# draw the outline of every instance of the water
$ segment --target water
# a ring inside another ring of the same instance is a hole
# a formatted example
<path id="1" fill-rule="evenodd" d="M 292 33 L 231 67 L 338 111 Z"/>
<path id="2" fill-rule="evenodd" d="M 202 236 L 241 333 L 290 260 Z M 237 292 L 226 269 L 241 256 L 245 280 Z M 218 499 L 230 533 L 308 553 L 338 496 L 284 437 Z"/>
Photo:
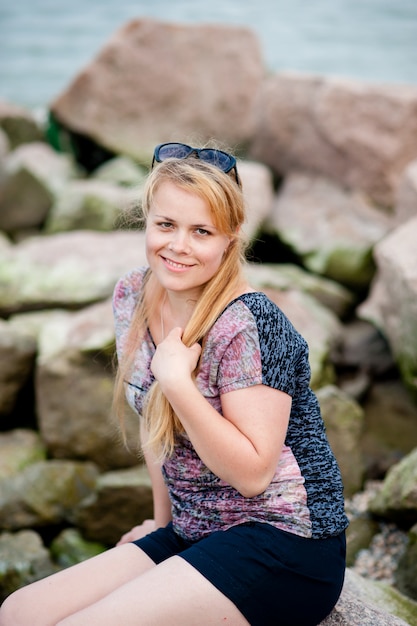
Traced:
<path id="1" fill-rule="evenodd" d="M 61 92 L 82 67 L 97 53 L 114 31 L 131 18 L 146 17 L 189 23 L 210 22 L 248 26 L 257 34 L 261 43 L 266 68 L 272 71 L 291 70 L 351 77 L 372 82 L 401 82 L 417 84 L 417 0 L 144 0 L 69 0 L 0 0 L 0 97 L 32 108 L 43 107 Z"/>

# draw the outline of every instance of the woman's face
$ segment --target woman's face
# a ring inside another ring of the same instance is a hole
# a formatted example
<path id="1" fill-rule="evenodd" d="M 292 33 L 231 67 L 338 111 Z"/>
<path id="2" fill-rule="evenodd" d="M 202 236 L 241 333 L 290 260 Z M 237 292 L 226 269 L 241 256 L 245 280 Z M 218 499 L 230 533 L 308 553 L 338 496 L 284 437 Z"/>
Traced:
<path id="1" fill-rule="evenodd" d="M 146 233 L 146 252 L 149 266 L 165 290 L 184 293 L 187 298 L 197 299 L 205 284 L 210 280 L 220 267 L 224 254 L 231 240 L 227 236 L 216 229 L 207 202 L 199 196 L 182 189 L 173 183 L 166 180 L 155 192 L 147 220 Z"/>

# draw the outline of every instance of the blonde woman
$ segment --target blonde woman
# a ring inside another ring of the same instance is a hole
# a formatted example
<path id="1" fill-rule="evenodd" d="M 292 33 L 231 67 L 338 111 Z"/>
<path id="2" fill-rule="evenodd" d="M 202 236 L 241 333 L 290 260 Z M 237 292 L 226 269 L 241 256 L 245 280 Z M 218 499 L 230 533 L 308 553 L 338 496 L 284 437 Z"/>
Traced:
<path id="1" fill-rule="evenodd" d="M 126 533 L 115 547 L 101 555 L 13 593 L 0 610 L 0 626 L 189 626 L 208 626 L 220 624 L 266 626 L 315 626 L 333 609 L 342 588 L 345 568 L 345 517 L 341 475 L 327 441 L 318 403 L 309 386 L 308 346 L 280 309 L 262 293 L 253 291 L 244 278 L 244 201 L 234 156 L 216 149 L 195 149 L 179 142 L 157 145 L 143 203 L 148 267 L 135 269 L 118 282 L 113 296 L 119 369 L 115 389 L 115 407 L 120 414 L 125 397 L 140 418 L 143 451 L 153 485 L 154 517 Z"/>

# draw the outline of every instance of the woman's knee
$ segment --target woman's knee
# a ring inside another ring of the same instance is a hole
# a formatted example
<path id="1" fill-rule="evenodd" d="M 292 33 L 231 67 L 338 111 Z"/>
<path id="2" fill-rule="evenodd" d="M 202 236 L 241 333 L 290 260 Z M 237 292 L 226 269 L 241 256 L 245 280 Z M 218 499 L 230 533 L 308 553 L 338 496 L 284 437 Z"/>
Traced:
<path id="1" fill-rule="evenodd" d="M 25 615 L 26 610 L 25 608 L 26 604 L 24 600 L 24 596 L 23 589 L 16 591 L 7 597 L 2 604 L 0 608 L 0 626 L 27 626 L 30 622 L 31 616 L 28 614 Z"/>

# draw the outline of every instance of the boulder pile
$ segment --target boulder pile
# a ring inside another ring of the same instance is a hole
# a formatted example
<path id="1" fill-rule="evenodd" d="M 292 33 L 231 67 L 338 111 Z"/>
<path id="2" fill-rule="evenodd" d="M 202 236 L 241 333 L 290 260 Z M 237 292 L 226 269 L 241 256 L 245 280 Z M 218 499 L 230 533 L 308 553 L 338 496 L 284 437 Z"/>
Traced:
<path id="1" fill-rule="evenodd" d="M 114 337 L 111 298 L 116 279 L 133 267 L 145 264 L 144 236 L 139 223 L 142 187 L 155 143 L 179 140 L 196 146 L 209 141 L 236 153 L 248 209 L 247 235 L 251 243 L 247 273 L 253 286 L 264 291 L 281 307 L 309 343 L 313 386 L 320 400 L 329 438 L 342 470 L 347 498 L 360 493 L 371 479 L 380 485 L 362 520 L 367 528 L 359 538 L 354 522 L 348 534 L 349 563 L 354 564 L 356 553 L 368 546 L 380 523 L 390 522 L 407 531 L 409 538 L 391 584 L 363 579 L 349 566 L 341 599 L 324 626 L 417 624 L 416 548 L 417 524 L 417 201 L 417 87 L 411 86 L 373 85 L 333 78 L 287 73 L 267 74 L 257 37 L 248 29 L 219 25 L 183 25 L 138 18 L 119 29 L 99 53 L 48 107 L 48 119 L 41 123 L 15 103 L 0 102 L 0 600 L 17 587 L 106 549 L 132 526 L 153 515 L 150 481 L 139 455 L 138 423 L 131 415 L 127 423 L 129 448 L 124 447 L 110 411 L 114 376 Z"/>

